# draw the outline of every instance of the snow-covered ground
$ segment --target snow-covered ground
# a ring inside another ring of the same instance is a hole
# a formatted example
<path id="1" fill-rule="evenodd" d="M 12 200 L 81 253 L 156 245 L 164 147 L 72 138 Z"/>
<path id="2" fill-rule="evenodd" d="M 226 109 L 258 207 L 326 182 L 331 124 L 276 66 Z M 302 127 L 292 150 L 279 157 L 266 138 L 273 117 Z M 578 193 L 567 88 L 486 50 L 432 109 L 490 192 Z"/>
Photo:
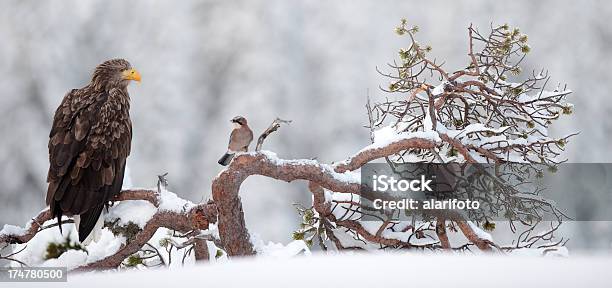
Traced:
<path id="1" fill-rule="evenodd" d="M 182 286 L 221 287 L 353 287 L 497 287 L 610 287 L 611 277 L 609 273 L 612 262 L 611 257 L 596 257 L 576 256 L 568 258 L 562 257 L 479 256 L 407 254 L 386 254 L 375 254 L 316 255 L 285 259 L 273 258 L 258 258 L 240 259 L 212 265 L 201 265 L 181 268 L 105 273 L 70 274 L 67 283 L 48 283 L 44 287 L 84 287 L 88 288 L 101 287 L 178 287 Z M 40 287 L 41 283 L 24 283 L 22 287 Z"/>

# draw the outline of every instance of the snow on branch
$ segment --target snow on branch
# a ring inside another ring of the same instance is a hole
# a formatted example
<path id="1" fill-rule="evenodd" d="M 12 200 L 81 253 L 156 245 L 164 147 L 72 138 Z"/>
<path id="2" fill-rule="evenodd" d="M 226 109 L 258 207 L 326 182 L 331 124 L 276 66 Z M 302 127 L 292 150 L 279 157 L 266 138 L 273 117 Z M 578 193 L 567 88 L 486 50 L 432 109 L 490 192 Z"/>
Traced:
<path id="1" fill-rule="evenodd" d="M 146 224 L 129 242 L 122 246 L 117 251 L 94 262 L 88 263 L 75 269 L 77 271 L 115 269 L 127 258 L 140 250 L 160 227 L 163 227 L 183 233 L 195 232 L 208 229 L 210 224 L 217 223 L 217 213 L 215 205 L 211 202 L 194 205 L 184 205 L 190 203 L 178 198 L 171 192 L 162 191 L 161 195 L 158 191 L 142 190 L 124 190 L 114 198 L 113 202 L 131 201 L 140 200 L 147 201 L 155 207 L 155 212 L 150 218 L 145 220 Z M 0 231 L 0 247 L 12 244 L 22 244 L 28 242 L 41 231 L 57 226 L 53 224 L 44 226 L 45 222 L 54 220 L 48 208 L 45 208 L 23 228 L 8 225 Z M 194 249 L 201 254 L 208 254 L 201 250 L 207 248 L 200 243 Z"/>
<path id="2" fill-rule="evenodd" d="M 424 133 L 402 133 L 391 139 L 385 139 L 384 142 L 376 142 L 373 144 L 368 146 L 355 155 L 335 165 L 335 170 L 339 172 L 350 171 L 358 169 L 362 166 L 370 161 L 399 153 L 400 152 L 409 149 L 431 149 L 435 147 L 440 143 L 440 139 L 437 134 L 433 133 L 427 135 Z"/>

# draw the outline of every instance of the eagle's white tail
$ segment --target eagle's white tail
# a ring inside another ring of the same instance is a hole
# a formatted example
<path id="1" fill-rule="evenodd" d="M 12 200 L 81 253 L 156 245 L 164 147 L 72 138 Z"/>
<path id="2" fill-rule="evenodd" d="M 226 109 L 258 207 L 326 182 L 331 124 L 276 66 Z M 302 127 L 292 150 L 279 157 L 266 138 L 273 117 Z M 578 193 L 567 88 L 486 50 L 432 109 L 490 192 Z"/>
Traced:
<path id="1" fill-rule="evenodd" d="M 99 217 L 94 227 L 91 232 L 81 244 L 85 246 L 89 245 L 92 241 L 96 242 L 100 240 L 101 236 L 101 231 L 103 227 L 104 223 L 104 210 Z M 74 215 L 73 218 L 76 227 L 76 231 L 79 231 L 80 217 L 79 215 Z"/>

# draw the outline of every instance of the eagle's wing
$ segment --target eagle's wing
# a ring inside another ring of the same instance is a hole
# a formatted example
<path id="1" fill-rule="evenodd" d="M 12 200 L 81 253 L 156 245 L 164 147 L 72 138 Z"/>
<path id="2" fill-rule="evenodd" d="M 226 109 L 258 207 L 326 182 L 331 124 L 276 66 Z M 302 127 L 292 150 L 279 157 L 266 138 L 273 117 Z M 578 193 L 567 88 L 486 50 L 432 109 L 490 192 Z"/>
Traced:
<path id="1" fill-rule="evenodd" d="M 131 122 L 129 118 L 129 105 L 121 101 L 121 90 L 111 90 L 110 94 L 102 93 L 94 95 L 86 88 L 72 90 L 65 98 L 56 112 L 49 142 L 50 165 L 48 179 L 49 185 L 47 195 L 47 201 L 55 215 L 59 217 L 63 214 L 81 215 L 81 219 L 79 235 L 83 234 L 87 236 L 95 224 L 105 204 L 116 194 L 120 192 L 123 181 L 125 161 L 130 152 L 131 133 Z"/>

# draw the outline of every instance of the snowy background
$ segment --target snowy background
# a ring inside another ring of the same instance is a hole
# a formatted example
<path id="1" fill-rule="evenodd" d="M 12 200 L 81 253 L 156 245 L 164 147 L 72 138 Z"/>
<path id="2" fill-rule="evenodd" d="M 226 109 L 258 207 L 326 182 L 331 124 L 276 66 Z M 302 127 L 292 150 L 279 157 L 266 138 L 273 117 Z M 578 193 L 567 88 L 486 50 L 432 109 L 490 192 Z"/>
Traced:
<path id="1" fill-rule="evenodd" d="M 553 77 L 551 84 L 566 83 L 574 92 L 568 99 L 575 104 L 574 117 L 566 117 L 553 125 L 554 133 L 581 131 L 581 135 L 569 143 L 567 157 L 573 162 L 612 162 L 609 146 L 612 124 L 607 118 L 612 109 L 609 93 L 612 89 L 608 71 L 612 64 L 612 29 L 608 22 L 612 7 L 607 1 L 591 1 L 587 4 L 571 1 L 330 1 L 181 1 L 180 5 L 173 1 L 16 1 L 0 1 L 0 164 L 0 224 L 23 224 L 44 206 L 45 179 L 48 166 L 47 141 L 53 112 L 67 91 L 87 84 L 94 66 L 107 59 L 122 56 L 143 74 L 143 84 L 130 86 L 134 137 L 132 154 L 128 161 L 134 186 L 154 186 L 158 174 L 169 172 L 170 189 L 185 198 L 195 202 L 210 198 L 210 181 L 222 168 L 215 162 L 225 151 L 232 116 L 244 115 L 257 135 L 276 117 L 293 120 L 292 124 L 270 138 L 265 147 L 284 158 L 317 158 L 324 162 L 341 160 L 369 143 L 364 105 L 367 93 L 374 100 L 385 97 L 378 87 L 388 83 L 375 69 L 393 60 L 406 40 L 393 34 L 393 29 L 402 17 L 421 27 L 418 40 L 434 47 L 432 54 L 446 60 L 449 68 L 464 67 L 466 63 L 467 27 L 471 22 L 485 30 L 491 23 L 516 25 L 530 36 L 532 50 L 524 66 L 524 71 L 547 69 Z M 305 183 L 284 183 L 253 176 L 243 185 L 242 194 L 247 223 L 251 231 L 266 239 L 287 243 L 299 220 L 291 203 L 311 203 Z M 599 222 L 585 225 L 568 225 L 566 233 L 574 240 L 567 244 L 578 249 L 610 250 L 611 226 Z M 585 229 L 597 232 L 597 241 L 580 235 Z"/>

